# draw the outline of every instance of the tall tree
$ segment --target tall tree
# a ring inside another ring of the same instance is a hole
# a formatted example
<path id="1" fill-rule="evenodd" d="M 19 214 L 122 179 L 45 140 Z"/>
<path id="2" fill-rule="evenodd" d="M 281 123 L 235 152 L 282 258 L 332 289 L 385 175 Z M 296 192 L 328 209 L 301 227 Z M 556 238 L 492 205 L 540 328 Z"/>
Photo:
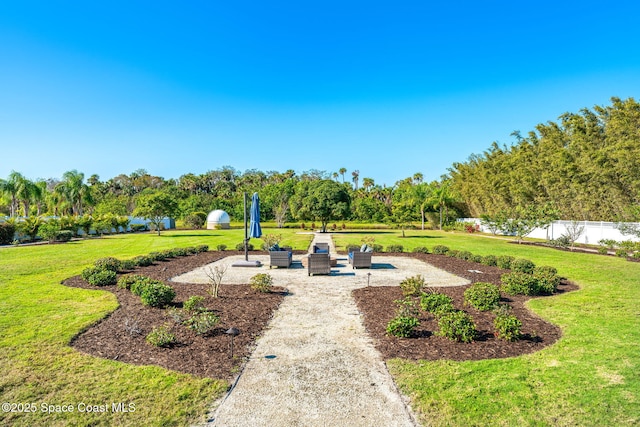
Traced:
<path id="1" fill-rule="evenodd" d="M 331 180 L 315 180 L 311 181 L 300 181 L 296 186 L 294 195 L 291 198 L 291 206 L 293 215 L 300 220 L 316 220 L 321 222 L 322 226 L 322 232 L 326 232 L 326 228 L 329 221 L 343 219 L 347 218 L 350 212 L 350 197 L 344 185 L 335 182 Z"/>
<path id="2" fill-rule="evenodd" d="M 89 186 L 84 181 L 84 174 L 75 170 L 64 172 L 61 182 L 56 187 L 56 191 L 66 199 L 72 207 L 72 213 L 78 216 L 82 216 L 84 212 L 83 208 L 85 203 L 92 203 L 92 196 Z"/>
<path id="3" fill-rule="evenodd" d="M 178 208 L 178 203 L 172 195 L 162 191 L 158 191 L 153 193 L 141 195 L 138 199 L 136 208 L 134 212 L 134 216 L 139 216 L 149 220 L 156 228 L 159 237 L 160 236 L 161 230 L 161 224 L 166 217 L 174 217 Z"/>

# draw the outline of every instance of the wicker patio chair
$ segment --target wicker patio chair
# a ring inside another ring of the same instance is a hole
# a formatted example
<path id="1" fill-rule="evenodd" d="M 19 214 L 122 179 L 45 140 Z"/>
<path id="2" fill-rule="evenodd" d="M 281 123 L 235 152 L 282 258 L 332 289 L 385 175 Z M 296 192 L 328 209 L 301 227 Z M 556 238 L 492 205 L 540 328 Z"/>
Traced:
<path id="1" fill-rule="evenodd" d="M 360 252 L 356 251 L 354 252 L 350 252 L 348 258 L 349 262 L 352 266 L 353 269 L 362 268 L 371 268 L 372 256 L 372 252 Z"/>
<path id="2" fill-rule="evenodd" d="M 330 274 L 331 270 L 329 253 L 316 253 L 308 255 L 308 262 L 307 264 L 308 272 L 309 277 L 313 274 Z"/>
<path id="3" fill-rule="evenodd" d="M 270 269 L 275 266 L 278 267 L 284 267 L 288 268 L 292 262 L 292 252 L 288 250 L 281 250 L 279 251 L 269 251 L 270 259 L 270 263 L 269 267 Z"/>
<path id="4" fill-rule="evenodd" d="M 315 243 L 313 247 L 313 253 L 329 253 L 330 249 L 329 248 L 329 244 L 327 243 Z"/>

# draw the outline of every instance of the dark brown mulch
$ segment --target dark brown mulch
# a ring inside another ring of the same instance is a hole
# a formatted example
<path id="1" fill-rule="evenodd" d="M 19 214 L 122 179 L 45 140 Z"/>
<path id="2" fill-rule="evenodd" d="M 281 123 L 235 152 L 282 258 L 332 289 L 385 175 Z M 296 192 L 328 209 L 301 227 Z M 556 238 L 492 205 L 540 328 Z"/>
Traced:
<path id="1" fill-rule="evenodd" d="M 374 340 L 376 347 L 385 359 L 396 358 L 435 360 L 441 359 L 462 360 L 475 360 L 511 357 L 537 351 L 553 343 L 561 337 L 561 329 L 543 320 L 524 307 L 524 303 L 532 297 L 502 295 L 502 302 L 507 303 L 513 308 L 513 313 L 523 324 L 522 330 L 523 338 L 515 342 L 509 342 L 495 338 L 493 323 L 495 316 L 492 312 L 481 312 L 471 307 L 465 306 L 463 293 L 471 285 L 460 287 L 437 288 L 438 292 L 443 292 L 453 298 L 455 307 L 464 310 L 472 316 L 479 334 L 477 339 L 470 343 L 459 343 L 433 334 L 438 330 L 437 321 L 432 315 L 421 311 L 420 324 L 411 338 L 397 338 L 386 334 L 386 325 L 395 316 L 396 306 L 392 301 L 404 298 L 399 286 L 381 287 L 368 287 L 355 290 L 353 294 L 360 311 L 364 314 L 365 327 Z M 508 272 L 500 269 L 441 255 L 425 254 L 403 254 L 399 256 L 411 256 L 425 261 L 437 267 L 475 282 L 487 282 L 500 285 L 500 275 Z M 577 289 L 576 285 L 563 281 L 558 290 L 559 293 Z M 477 270 L 483 273 L 475 273 L 468 270 Z"/>
<path id="2" fill-rule="evenodd" d="M 251 353 L 253 344 L 268 322 L 284 297 L 283 289 L 274 287 L 272 293 L 262 293 L 254 291 L 247 285 L 221 286 L 219 299 L 208 295 L 209 286 L 201 284 L 185 284 L 168 282 L 176 291 L 175 306 L 180 307 L 185 300 L 194 295 L 206 296 L 205 306 L 220 316 L 219 326 L 211 336 L 200 336 L 170 320 L 164 309 L 145 307 L 137 296 L 128 291 L 112 286 L 99 288 L 114 293 L 119 301 L 120 307 L 107 317 L 76 337 L 71 344 L 76 349 L 95 356 L 141 365 L 152 364 L 202 377 L 230 379 L 242 363 Z M 161 262 L 149 267 L 141 267 L 131 272 L 166 281 L 170 278 L 238 252 L 208 252 Z M 177 336 L 178 344 L 170 348 L 158 348 L 147 343 L 144 338 L 153 328 L 164 324 L 170 325 L 171 331 Z M 96 287 L 88 284 L 78 275 L 64 281 L 64 285 L 96 290 Z M 231 327 L 239 329 L 240 333 L 234 340 L 234 359 L 230 357 L 230 337 L 223 332 Z"/>
<path id="3" fill-rule="evenodd" d="M 177 294 L 174 306 L 178 307 L 192 295 L 206 296 L 205 306 L 218 314 L 221 320 L 218 328 L 210 336 L 202 337 L 171 321 L 164 310 L 143 306 L 138 297 L 115 286 L 98 288 L 115 293 L 120 307 L 104 319 L 77 336 L 71 343 L 74 348 L 95 356 L 141 365 L 155 365 L 203 377 L 231 379 L 252 351 L 256 337 L 260 335 L 285 295 L 283 289 L 274 287 L 274 292 L 265 294 L 253 291 L 248 285 L 222 286 L 220 299 L 208 296 L 208 285 L 171 283 Z M 471 360 L 514 356 L 539 350 L 560 338 L 560 329 L 543 321 L 523 307 L 526 297 L 511 297 L 507 300 L 514 308 L 514 312 L 524 324 L 525 339 L 514 344 L 495 339 L 492 334 L 493 315 L 465 308 L 473 317 L 481 333 L 479 339 L 470 344 L 457 343 L 432 335 L 437 326 L 432 316 L 424 315 L 415 337 L 404 339 L 385 336 L 385 329 L 395 310 L 394 300 L 403 298 L 399 287 L 371 287 L 354 291 L 354 297 L 364 317 L 366 327 L 384 358 Z M 142 274 L 163 281 L 230 255 L 235 255 L 242 252 L 227 251 L 206 253 L 160 262 L 153 266 L 137 268 L 129 273 Z M 443 256 L 428 254 L 397 254 L 422 259 L 435 266 L 471 280 L 498 283 L 502 270 Z M 147 343 L 144 338 L 153 328 L 167 323 L 178 340 L 178 344 L 170 348 L 157 348 Z M 86 283 L 79 275 L 63 281 L 64 285 L 88 289 L 98 289 Z M 440 289 L 454 298 L 458 307 L 462 308 L 462 295 L 466 287 Z M 223 333 L 230 327 L 237 327 L 241 334 L 234 339 L 234 359 L 230 358 L 230 337 Z M 564 292 L 578 288 L 568 283 L 563 283 L 559 291 Z M 478 269 L 483 273 L 469 272 Z"/>

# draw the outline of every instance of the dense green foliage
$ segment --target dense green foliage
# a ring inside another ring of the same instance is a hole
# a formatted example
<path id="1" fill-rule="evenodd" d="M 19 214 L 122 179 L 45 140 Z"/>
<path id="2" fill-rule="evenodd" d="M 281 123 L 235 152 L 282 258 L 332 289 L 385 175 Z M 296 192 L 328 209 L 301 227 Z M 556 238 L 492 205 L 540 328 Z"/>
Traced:
<path id="1" fill-rule="evenodd" d="M 460 193 L 472 215 L 478 217 L 484 214 L 495 214 L 502 210 L 509 211 L 516 207 L 542 206 L 548 203 L 556 207 L 562 218 L 570 219 L 614 221 L 627 216 L 629 206 L 640 204 L 640 105 L 632 97 L 624 101 L 613 97 L 611 106 L 595 106 L 592 110 L 584 109 L 577 113 L 566 113 L 559 117 L 559 121 L 540 124 L 524 138 L 516 133 L 517 143 L 510 147 L 501 147 L 496 143 L 481 155 L 472 155 L 467 162 L 454 164 L 450 170 L 453 187 Z"/>
<path id="2" fill-rule="evenodd" d="M 464 297 L 465 303 L 481 311 L 486 311 L 494 309 L 498 305 L 500 298 L 500 292 L 498 286 L 490 283 L 478 282 L 471 285 L 464 293 Z"/>

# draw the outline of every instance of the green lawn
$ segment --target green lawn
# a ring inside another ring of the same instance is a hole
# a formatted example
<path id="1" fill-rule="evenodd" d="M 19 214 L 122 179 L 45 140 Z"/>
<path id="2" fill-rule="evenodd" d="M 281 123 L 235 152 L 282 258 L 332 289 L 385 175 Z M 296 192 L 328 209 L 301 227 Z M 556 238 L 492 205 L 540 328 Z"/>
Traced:
<path id="1" fill-rule="evenodd" d="M 394 360 L 387 363 L 401 389 L 412 398 L 413 408 L 427 425 L 638 425 L 640 421 L 640 264 L 609 257 L 569 253 L 551 249 L 516 245 L 488 237 L 453 233 L 409 231 L 404 239 L 398 231 L 377 230 L 369 232 L 335 233 L 336 245 L 359 244 L 364 235 L 374 236 L 381 245 L 402 244 L 407 251 L 414 247 L 441 244 L 479 254 L 508 254 L 531 259 L 539 265 L 554 265 L 561 274 L 580 284 L 580 291 L 530 301 L 530 309 L 563 328 L 564 336 L 558 343 L 538 353 L 510 359 L 473 362 L 417 362 Z M 243 240 L 243 230 L 166 231 L 159 237 L 153 234 L 118 235 L 59 245 L 0 248 L 0 362 L 3 368 L 0 378 L 1 402 L 36 403 L 38 412 L 27 414 L 0 413 L 0 425 L 188 425 L 206 413 L 207 408 L 227 387 L 226 381 L 196 378 L 151 366 L 143 367 L 99 359 L 79 353 L 67 346 L 72 337 L 116 308 L 117 302 L 109 292 L 67 288 L 58 284 L 65 278 L 78 274 L 96 258 L 112 255 L 123 259 L 161 249 L 207 244 L 212 248 L 225 243 L 230 249 Z M 62 405 L 72 404 L 109 405 L 120 402 L 135 404 L 135 413 L 43 413 L 41 404 Z M 263 231 L 283 235 L 282 244 L 305 250 L 312 236 L 296 234 L 296 229 Z M 251 241 L 259 247 L 259 238 Z"/>
<path id="2" fill-rule="evenodd" d="M 151 233 L 108 236 L 63 244 L 0 248 L 0 361 L 2 368 L 0 379 L 1 401 L 37 405 L 36 413 L 0 413 L 0 425 L 186 425 L 204 415 L 209 405 L 227 389 L 227 381 L 196 378 L 153 366 L 143 367 L 91 357 L 77 352 L 68 346 L 69 341 L 78 333 L 117 308 L 117 301 L 110 292 L 68 288 L 59 284 L 63 279 L 78 274 L 96 259 L 105 256 L 113 256 L 124 259 L 157 250 L 206 244 L 214 248 L 220 243 L 232 248 L 243 239 L 244 230 L 165 231 L 160 237 Z M 265 230 L 283 235 L 283 244 L 291 245 L 296 249 L 306 249 L 312 236 L 295 234 L 295 230 Z M 77 410 L 72 413 L 49 413 L 41 411 L 43 405 L 75 405 Z M 99 413 L 78 412 L 77 405 L 81 404 L 108 406 L 109 412 Z M 135 404 L 135 412 L 111 413 L 111 403 Z M 252 239 L 252 243 L 259 247 L 262 239 Z"/>
<path id="3" fill-rule="evenodd" d="M 562 328 L 564 337 L 556 344 L 538 353 L 511 359 L 459 363 L 448 361 L 436 362 L 393 360 L 388 363 L 390 370 L 403 391 L 411 397 L 414 408 L 426 425 L 584 425 L 639 425 L 640 419 L 640 264 L 611 257 L 563 252 L 552 249 L 513 244 L 507 241 L 484 236 L 430 231 L 409 231 L 406 238 L 399 237 L 400 231 L 373 233 L 379 245 L 402 244 L 407 252 L 417 246 L 448 245 L 451 249 L 468 250 L 475 254 L 511 255 L 530 259 L 538 265 L 551 265 L 557 267 L 560 274 L 579 284 L 582 289 L 568 294 L 531 300 L 529 307 L 541 316 Z M 347 233 L 334 236 L 336 245 L 357 244 L 366 233 Z"/>

